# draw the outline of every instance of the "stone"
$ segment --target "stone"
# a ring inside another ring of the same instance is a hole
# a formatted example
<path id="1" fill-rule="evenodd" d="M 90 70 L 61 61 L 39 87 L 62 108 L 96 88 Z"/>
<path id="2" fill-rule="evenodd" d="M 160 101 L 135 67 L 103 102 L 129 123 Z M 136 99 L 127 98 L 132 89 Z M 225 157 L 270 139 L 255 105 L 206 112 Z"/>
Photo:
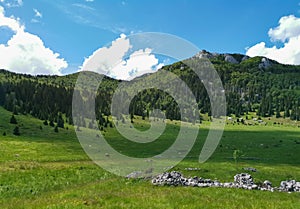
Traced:
<path id="1" fill-rule="evenodd" d="M 238 174 L 234 176 L 234 182 L 240 185 L 250 185 L 254 184 L 253 181 L 253 180 L 250 174 L 246 173 L 240 173 L 242 174 Z"/>
<path id="2" fill-rule="evenodd" d="M 243 168 L 243 170 L 254 172 L 257 172 L 257 169 L 250 167 L 246 168 Z"/>
<path id="3" fill-rule="evenodd" d="M 135 171 L 131 173 L 126 176 L 126 178 L 137 178 L 142 177 L 140 176 L 144 173 L 141 171 Z"/>
<path id="4" fill-rule="evenodd" d="M 213 54 L 205 50 L 203 50 L 201 51 L 194 56 L 197 58 L 201 58 L 199 59 L 203 58 L 210 59 L 218 55 L 218 54 L 215 53 Z"/>
<path id="5" fill-rule="evenodd" d="M 264 57 L 265 58 L 262 58 L 261 62 L 258 67 L 261 69 L 265 69 L 269 68 L 272 64 L 272 62 L 268 59 Z"/>
<path id="6" fill-rule="evenodd" d="M 244 61 L 249 59 L 250 57 L 246 55 L 246 56 L 243 57 L 241 61 Z"/>
<path id="7" fill-rule="evenodd" d="M 225 55 L 225 61 L 233 64 L 238 64 L 239 63 L 233 56 L 229 55 Z"/>
<path id="8" fill-rule="evenodd" d="M 206 179 L 199 177 L 195 176 L 191 178 L 185 178 L 181 173 L 176 171 L 168 172 L 158 175 L 152 179 L 152 184 L 155 185 L 183 186 L 200 187 L 200 188 L 209 187 L 217 187 L 232 188 L 236 188 L 250 190 L 257 190 L 275 192 L 273 191 L 290 192 L 300 192 L 300 183 L 294 180 L 282 181 L 279 188 L 275 188 L 277 187 L 272 187 L 272 183 L 268 180 L 264 181 L 261 186 L 255 184 L 251 175 L 247 173 L 242 173 L 234 175 L 234 182 L 228 182 L 222 183 L 216 180 Z M 142 173 L 138 171 L 132 173 L 128 175 L 128 178 L 138 176 L 142 174 Z"/>
<path id="9" fill-rule="evenodd" d="M 200 169 L 202 168 L 185 168 L 185 170 L 192 171 L 202 170 Z"/>
<path id="10" fill-rule="evenodd" d="M 267 187 L 271 187 L 272 185 L 272 183 L 270 181 L 266 180 L 263 182 L 263 186 Z"/>

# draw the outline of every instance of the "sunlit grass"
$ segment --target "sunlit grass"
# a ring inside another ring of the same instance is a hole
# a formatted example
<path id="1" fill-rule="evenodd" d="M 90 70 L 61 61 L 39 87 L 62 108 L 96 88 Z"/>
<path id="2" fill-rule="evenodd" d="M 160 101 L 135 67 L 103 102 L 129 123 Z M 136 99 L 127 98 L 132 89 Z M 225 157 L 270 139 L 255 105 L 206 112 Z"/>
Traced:
<path id="1" fill-rule="evenodd" d="M 0 128 L 0 208 L 231 208 L 300 208 L 300 193 L 291 194 L 275 192 L 249 191 L 234 189 L 217 188 L 167 187 L 158 187 L 151 185 L 150 180 L 131 180 L 111 174 L 94 164 L 88 157 L 82 149 L 71 126 L 66 129 L 60 129 L 56 134 L 53 127 L 44 126 L 41 121 L 29 116 L 17 115 L 16 117 L 20 126 L 21 136 L 15 136 L 11 133 L 15 125 L 9 124 L 11 113 L 0 108 L 1 117 Z M 297 126 L 289 125 L 278 126 L 271 123 L 266 126 L 257 125 L 249 126 L 228 124 L 217 150 L 207 162 L 202 164 L 198 164 L 198 156 L 208 131 L 208 123 L 204 122 L 200 127 L 198 139 L 192 150 L 182 162 L 172 169 L 182 172 L 186 176 L 200 176 L 206 178 L 217 179 L 223 182 L 228 181 L 233 181 L 233 175 L 240 172 L 244 172 L 243 167 L 254 167 L 259 171 L 251 174 L 256 182 L 261 182 L 268 178 L 277 187 L 281 180 L 292 179 L 300 180 L 300 161 L 299 157 L 300 145 L 296 143 L 300 138 L 300 130 Z M 163 148 L 167 148 L 177 135 L 179 129 L 178 122 L 172 120 L 167 127 L 166 131 L 157 142 L 150 143 L 145 151 L 136 153 L 141 147 L 124 140 L 117 132 L 115 128 L 106 128 L 104 133 L 106 138 L 115 149 L 121 150 L 132 156 L 147 157 L 155 154 Z M 231 155 L 236 148 L 244 152 L 244 157 L 239 160 L 237 167 Z M 137 118 L 133 125 L 141 130 L 147 130 L 147 122 Z M 201 168 L 196 171 L 186 171 L 188 167 Z M 2 132 L 6 132 L 6 136 L 2 136 Z"/>

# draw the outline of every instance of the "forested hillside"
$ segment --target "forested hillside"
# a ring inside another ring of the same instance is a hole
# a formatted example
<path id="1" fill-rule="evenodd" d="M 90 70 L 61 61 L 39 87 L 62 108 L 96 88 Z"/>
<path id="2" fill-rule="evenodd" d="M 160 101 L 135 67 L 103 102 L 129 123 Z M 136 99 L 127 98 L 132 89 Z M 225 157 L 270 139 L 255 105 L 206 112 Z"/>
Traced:
<path id="1" fill-rule="evenodd" d="M 248 112 L 257 112 L 257 114 L 264 117 L 268 116 L 285 117 L 294 120 L 300 120 L 300 66 L 283 65 L 271 60 L 261 57 L 250 58 L 239 54 L 226 55 L 222 54 L 213 54 L 203 51 L 201 53 L 183 63 L 184 62 L 178 62 L 168 66 L 164 66 L 163 69 L 174 73 L 180 77 L 189 87 L 196 97 L 200 113 L 210 113 L 210 103 L 205 89 L 202 83 L 194 72 L 185 64 L 196 62 L 198 58 L 204 56 L 210 59 L 222 80 L 225 91 L 227 102 L 227 114 L 232 115 L 241 116 Z M 56 122 L 61 116 L 61 114 L 65 115 L 65 122 L 72 124 L 72 102 L 73 90 L 79 73 L 63 76 L 34 76 L 17 74 L 4 70 L 0 70 L 0 105 L 11 111 L 15 114 L 29 114 L 41 119 Z M 185 119 L 180 117 L 178 106 L 172 97 L 166 93 L 156 89 L 148 89 L 138 94 L 131 102 L 130 113 L 147 117 L 152 108 L 164 110 L 168 119 Z M 96 105 L 97 115 L 99 119 L 101 115 L 110 115 L 110 108 L 111 100 L 115 90 L 120 82 L 111 78 L 104 77 L 97 94 Z M 83 106 L 90 93 L 86 92 L 82 88 L 83 101 Z M 129 82 L 132 83 L 138 82 L 141 78 L 137 78 Z M 161 82 L 170 82 L 165 78 L 161 78 Z M 151 76 L 155 76 L 155 74 L 143 75 L 143 77 Z M 129 102 L 124 95 L 124 103 Z"/>

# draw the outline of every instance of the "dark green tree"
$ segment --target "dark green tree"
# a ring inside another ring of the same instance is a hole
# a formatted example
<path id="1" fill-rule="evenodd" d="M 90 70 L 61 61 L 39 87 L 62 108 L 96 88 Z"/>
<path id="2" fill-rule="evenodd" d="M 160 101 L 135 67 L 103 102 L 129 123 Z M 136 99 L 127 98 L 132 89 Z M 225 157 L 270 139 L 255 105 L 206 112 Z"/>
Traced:
<path id="1" fill-rule="evenodd" d="M 64 128 L 64 121 L 61 113 L 58 114 L 57 122 L 57 126 L 61 128 Z"/>
<path id="2" fill-rule="evenodd" d="M 53 120 L 50 120 L 49 124 L 52 128 L 53 127 L 55 126 Z"/>
<path id="3" fill-rule="evenodd" d="M 17 124 L 17 121 L 14 115 L 12 115 L 10 119 L 10 123 L 13 124 Z"/>
<path id="4" fill-rule="evenodd" d="M 20 134 L 20 131 L 18 126 L 16 126 L 13 131 L 13 134 L 17 136 L 21 135 Z"/>

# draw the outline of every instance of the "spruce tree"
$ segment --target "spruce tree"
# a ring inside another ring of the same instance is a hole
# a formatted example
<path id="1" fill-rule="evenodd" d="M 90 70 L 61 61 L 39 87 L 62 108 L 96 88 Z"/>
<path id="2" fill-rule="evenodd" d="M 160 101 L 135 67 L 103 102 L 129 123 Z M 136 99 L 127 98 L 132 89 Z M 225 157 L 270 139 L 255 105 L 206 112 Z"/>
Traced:
<path id="1" fill-rule="evenodd" d="M 13 131 L 13 134 L 17 136 L 21 135 L 20 134 L 20 131 L 18 126 L 16 126 Z"/>
<path id="2" fill-rule="evenodd" d="M 10 123 L 13 124 L 17 124 L 17 121 L 14 115 L 12 115 L 12 117 L 10 119 Z"/>

